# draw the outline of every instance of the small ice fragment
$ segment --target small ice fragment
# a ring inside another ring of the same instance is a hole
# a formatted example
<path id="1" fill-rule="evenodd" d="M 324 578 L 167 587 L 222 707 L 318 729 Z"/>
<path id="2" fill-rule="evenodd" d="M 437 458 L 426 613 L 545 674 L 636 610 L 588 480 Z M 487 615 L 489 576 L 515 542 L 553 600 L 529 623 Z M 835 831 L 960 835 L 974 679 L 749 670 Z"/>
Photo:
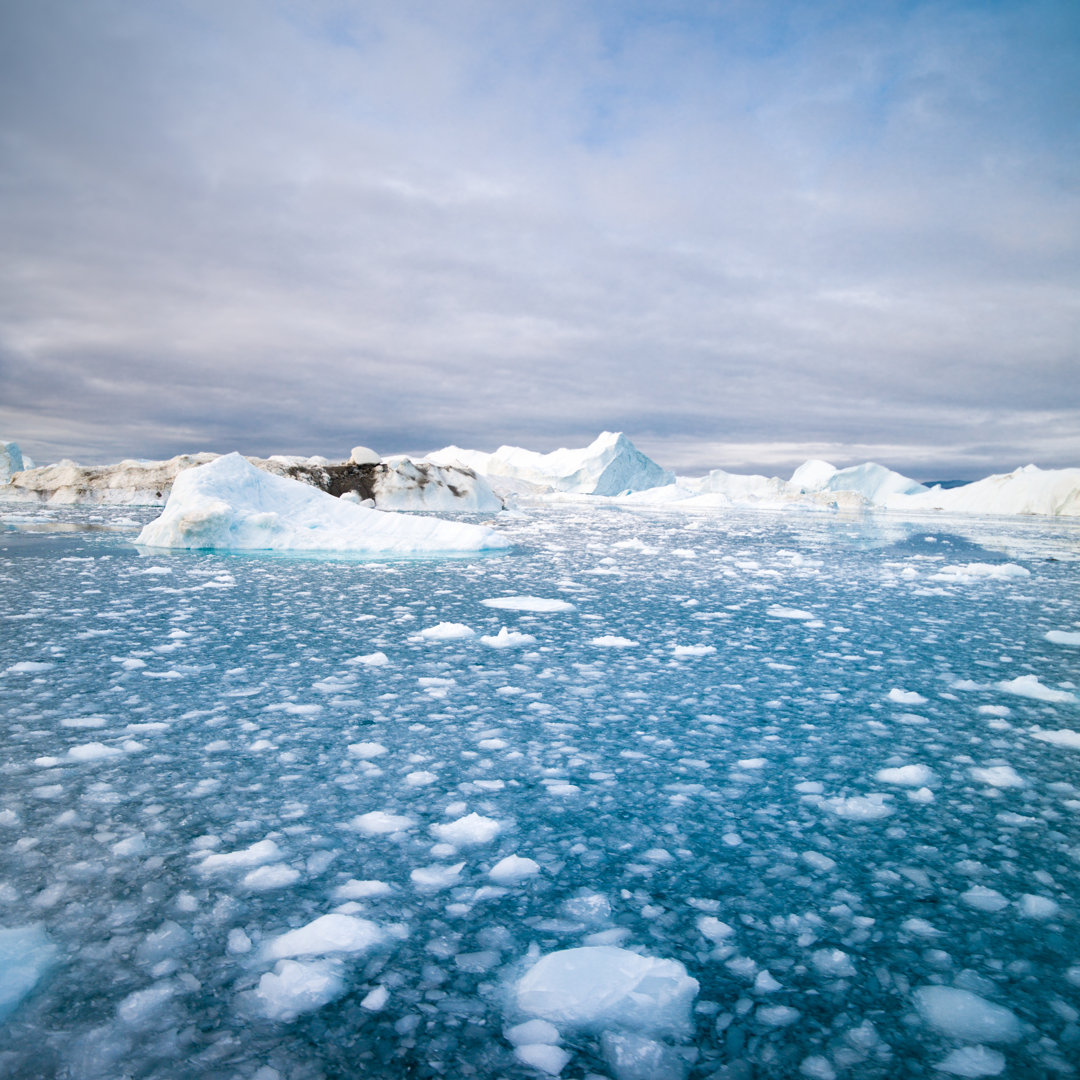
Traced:
<path id="1" fill-rule="evenodd" d="M 553 1024 L 541 1019 L 533 1019 L 507 1029 L 504 1033 L 505 1038 L 513 1045 L 545 1044 L 550 1045 L 559 1045 L 562 1041 L 558 1030 Z"/>
<path id="2" fill-rule="evenodd" d="M 381 984 L 372 990 L 361 1000 L 360 1004 L 361 1008 L 371 1012 L 377 1012 L 382 1010 L 386 1005 L 389 999 L 389 992 L 386 986 Z"/>
<path id="3" fill-rule="evenodd" d="M 558 1076 L 569 1062 L 571 1055 L 559 1046 L 542 1043 L 538 1044 L 525 1044 L 516 1046 L 514 1052 L 515 1057 L 524 1064 L 539 1071 L 551 1076 Z"/>
<path id="4" fill-rule="evenodd" d="M 1020 1023 L 1010 1009 L 992 1003 L 969 991 L 952 987 L 936 986 L 924 986 L 915 991 L 914 995 L 917 1009 L 923 1020 L 942 1033 L 952 1038 L 970 1042 L 1013 1042 L 1021 1037 Z"/>
<path id="5" fill-rule="evenodd" d="M 853 977 L 856 972 L 849 955 L 839 949 L 833 948 L 828 948 L 815 951 L 810 959 L 815 969 L 819 974 L 830 977 L 840 978 Z"/>
<path id="6" fill-rule="evenodd" d="M 273 938 L 263 948 L 263 955 L 269 959 L 280 959 L 298 956 L 335 954 L 340 953 L 353 954 L 366 952 L 385 941 L 387 936 L 384 930 L 371 921 L 353 916 L 337 913 L 332 913 L 317 918 L 306 925 Z"/>
<path id="7" fill-rule="evenodd" d="M 569 612 L 575 610 L 574 605 L 566 601 L 532 596 L 507 596 L 481 600 L 482 604 L 495 609 L 546 613 Z"/>
<path id="8" fill-rule="evenodd" d="M 369 654 L 357 656 L 345 661 L 347 665 L 380 666 L 384 666 L 388 664 L 388 658 L 386 654 L 380 651 Z"/>
<path id="9" fill-rule="evenodd" d="M 56 958 L 57 948 L 49 939 L 40 925 L 28 925 L 0 929 L 0 1023 L 8 1016 L 33 989 L 53 964 Z"/>
<path id="10" fill-rule="evenodd" d="M 700 657 L 713 654 L 717 651 L 714 645 L 676 645 L 674 648 L 674 657 L 680 658 Z"/>
<path id="11" fill-rule="evenodd" d="M 1058 903 L 1051 898 L 1034 894 L 1023 894 L 1018 902 L 1021 913 L 1024 917 L 1039 920 L 1044 920 L 1052 918 L 1057 915 L 1060 909 Z"/>
<path id="12" fill-rule="evenodd" d="M 961 901 L 975 909 L 990 913 L 999 912 L 1008 906 L 1008 900 L 997 890 L 977 884 L 960 895 Z"/>
<path id="13" fill-rule="evenodd" d="M 496 837 L 502 829 L 502 825 L 497 820 L 479 815 L 474 812 L 452 822 L 432 825 L 430 831 L 439 840 L 458 847 L 488 843 Z"/>
<path id="14" fill-rule="evenodd" d="M 1012 680 L 1002 681 L 995 684 L 998 690 L 1018 696 L 1050 703 L 1075 703 L 1078 699 L 1073 693 L 1063 690 L 1056 690 L 1041 683 L 1037 676 L 1028 674 L 1018 677 Z"/>
<path id="15" fill-rule="evenodd" d="M 926 704 L 928 699 L 916 692 L 912 691 L 905 691 L 898 688 L 892 688 L 887 695 L 888 700 L 898 704 L 911 705 L 919 705 Z"/>
<path id="16" fill-rule="evenodd" d="M 334 889 L 333 895 L 334 899 L 343 900 L 360 900 L 388 895 L 393 891 L 390 885 L 380 880 L 364 880 L 350 879 Z"/>
<path id="17" fill-rule="evenodd" d="M 242 887 L 255 891 L 266 891 L 288 887 L 297 881 L 301 877 L 300 871 L 281 863 L 256 867 L 247 873 L 242 880 Z"/>
<path id="18" fill-rule="evenodd" d="M 939 1063 L 934 1066 L 938 1071 L 965 1078 L 974 1078 L 999 1075 L 1004 1071 L 1006 1062 L 1004 1055 L 999 1052 L 982 1045 L 975 1045 L 954 1049 Z"/>
<path id="19" fill-rule="evenodd" d="M 434 626 L 423 629 L 419 633 L 419 637 L 426 640 L 441 641 L 467 639 L 475 636 L 475 631 L 465 624 L 449 622 L 440 622 Z"/>
<path id="20" fill-rule="evenodd" d="M 489 872 L 488 876 L 494 881 L 500 884 L 511 884 L 539 874 L 541 870 L 540 865 L 533 859 L 512 854 L 507 856 L 494 865 Z"/>
<path id="21" fill-rule="evenodd" d="M 924 764 L 911 764 L 893 768 L 883 768 L 874 775 L 877 782 L 917 788 L 925 786 L 933 782 L 935 778 L 934 771 Z"/>
<path id="22" fill-rule="evenodd" d="M 1050 643 L 1068 646 L 1080 646 L 1080 632 L 1074 632 L 1055 630 L 1051 630 L 1045 634 L 1045 639 Z"/>
<path id="23" fill-rule="evenodd" d="M 767 616 L 775 618 L 795 620 L 811 620 L 815 618 L 812 612 L 801 609 L 777 605 L 772 605 L 766 611 Z"/>
<path id="24" fill-rule="evenodd" d="M 117 1007 L 117 1019 L 128 1027 L 143 1027 L 149 1019 L 176 995 L 176 987 L 170 983 L 159 982 L 145 989 L 134 992 L 126 996 Z"/>
<path id="25" fill-rule="evenodd" d="M 828 1058 L 821 1055 L 811 1055 L 804 1059 L 799 1066 L 800 1074 L 810 1080 L 836 1080 L 836 1072 Z"/>
<path id="26" fill-rule="evenodd" d="M 108 746 L 100 742 L 92 742 L 71 747 L 67 753 L 68 760 L 78 762 L 94 762 L 121 755 L 123 751 L 118 748 Z"/>
<path id="27" fill-rule="evenodd" d="M 728 924 L 713 916 L 703 915 L 696 920 L 696 924 L 700 932 L 707 938 L 717 944 L 721 943 L 734 934 L 734 929 Z"/>
<path id="28" fill-rule="evenodd" d="M 686 1072 L 685 1063 L 675 1048 L 633 1032 L 606 1031 L 601 1038 L 601 1047 L 604 1058 L 616 1080 L 684 1080 Z"/>
<path id="29" fill-rule="evenodd" d="M 881 819 L 894 813 L 892 808 L 885 803 L 886 795 L 871 793 L 865 796 L 837 797 L 826 800 L 825 804 L 833 813 L 842 818 L 855 821 L 872 821 Z"/>
<path id="30" fill-rule="evenodd" d="M 784 1027 L 796 1022 L 801 1016 L 800 1011 L 792 1007 L 783 1005 L 759 1006 L 755 1013 L 755 1019 L 769 1027 Z"/>
<path id="31" fill-rule="evenodd" d="M 349 753 L 354 756 L 364 760 L 368 760 L 386 753 L 388 749 L 382 743 L 373 742 L 360 742 L 349 744 L 347 748 Z"/>
<path id="32" fill-rule="evenodd" d="M 1067 729 L 1057 730 L 1036 730 L 1031 733 L 1034 738 L 1053 745 L 1080 750 L 1080 732 Z"/>
<path id="33" fill-rule="evenodd" d="M 456 884 L 465 863 L 460 862 L 450 866 L 446 866 L 437 864 L 413 869 L 410 874 L 410 879 L 417 888 L 428 890 L 437 890 Z"/>
<path id="34" fill-rule="evenodd" d="M 227 951 L 231 954 L 238 955 L 242 955 L 250 952 L 252 948 L 252 943 L 248 935 L 242 928 L 235 927 L 229 930 L 227 941 Z"/>
<path id="35" fill-rule="evenodd" d="M 603 635 L 590 640 L 589 644 L 596 647 L 615 648 L 627 648 L 636 647 L 639 643 L 629 638 L 613 635 Z"/>
<path id="36" fill-rule="evenodd" d="M 525 1014 L 546 1019 L 557 1025 L 600 1032 L 615 1027 L 653 1034 L 679 1036 L 690 1032 L 690 1009 L 699 985 L 678 961 L 647 957 L 608 945 L 560 950 L 543 956 L 518 982 L 515 989 L 516 1004 Z"/>
<path id="37" fill-rule="evenodd" d="M 273 1020 L 290 1021 L 298 1015 L 319 1009 L 341 995 L 344 990 L 339 963 L 327 960 L 303 962 L 285 959 L 279 962 L 272 973 L 263 974 L 253 995 L 258 1009 L 263 1016 Z"/>
<path id="38" fill-rule="evenodd" d="M 374 810 L 354 817 L 348 824 L 348 828 L 371 836 L 388 835 L 412 828 L 416 824 L 413 819 L 404 815 L 397 815 L 387 811 Z"/>
<path id="39" fill-rule="evenodd" d="M 982 768 L 978 767 L 971 767 L 968 772 L 974 780 L 998 788 L 1019 788 L 1025 786 L 1025 782 L 1010 765 L 1000 765 Z"/>

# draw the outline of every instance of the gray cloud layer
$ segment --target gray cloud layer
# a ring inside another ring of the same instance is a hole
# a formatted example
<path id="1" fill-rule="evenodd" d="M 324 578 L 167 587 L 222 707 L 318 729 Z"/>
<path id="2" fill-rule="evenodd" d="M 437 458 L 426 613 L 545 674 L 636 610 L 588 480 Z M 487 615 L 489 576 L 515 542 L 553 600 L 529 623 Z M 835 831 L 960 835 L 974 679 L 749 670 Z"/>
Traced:
<path id="1" fill-rule="evenodd" d="M 340 454 L 359 441 L 384 449 L 430 449 L 449 441 L 490 449 L 504 440 L 543 449 L 584 443 L 602 428 L 622 428 L 667 465 L 783 468 L 813 451 L 965 476 L 1022 463 L 1080 464 L 1078 92 L 1080 10 L 1072 3 L 793 4 L 743 3 L 364 4 L 95 0 L 13 0 L 0 7 L 0 429 L 43 457 L 154 456 L 201 448 Z"/>

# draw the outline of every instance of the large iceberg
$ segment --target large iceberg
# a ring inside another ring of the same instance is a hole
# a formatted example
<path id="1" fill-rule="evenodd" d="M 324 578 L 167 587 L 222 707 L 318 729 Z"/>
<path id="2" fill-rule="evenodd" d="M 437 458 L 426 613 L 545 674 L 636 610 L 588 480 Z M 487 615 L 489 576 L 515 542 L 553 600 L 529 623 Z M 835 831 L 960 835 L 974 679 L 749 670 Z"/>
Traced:
<path id="1" fill-rule="evenodd" d="M 289 478 L 273 475 L 257 468 L 235 452 L 177 475 L 163 515 L 143 528 L 136 543 L 149 547 L 194 549 L 305 551 L 344 551 L 377 554 L 456 553 L 508 548 L 508 541 L 490 528 L 426 517 L 387 513 L 343 500 Z"/>
<path id="2" fill-rule="evenodd" d="M 486 476 L 521 482 L 539 489 L 571 493 L 608 496 L 674 484 L 674 474 L 663 469 L 634 446 L 623 433 L 603 432 L 585 449 L 560 449 L 546 454 L 504 445 L 491 454 L 449 447 L 428 455 L 428 460 L 441 465 L 462 465 Z"/>
<path id="3" fill-rule="evenodd" d="M 805 492 L 852 492 L 865 498 L 871 505 L 883 506 L 891 495 L 908 495 L 927 492 L 927 486 L 873 461 L 838 470 L 826 462 L 811 459 L 795 470 L 790 483 Z"/>
<path id="4" fill-rule="evenodd" d="M 950 512 L 1002 515 L 1080 516 L 1080 468 L 1051 469 L 1043 470 L 1034 465 L 1028 465 L 1007 474 L 996 474 L 966 485 L 948 489 L 937 487 L 917 493 L 897 492 L 886 499 L 886 507 L 895 510 L 938 510 Z"/>

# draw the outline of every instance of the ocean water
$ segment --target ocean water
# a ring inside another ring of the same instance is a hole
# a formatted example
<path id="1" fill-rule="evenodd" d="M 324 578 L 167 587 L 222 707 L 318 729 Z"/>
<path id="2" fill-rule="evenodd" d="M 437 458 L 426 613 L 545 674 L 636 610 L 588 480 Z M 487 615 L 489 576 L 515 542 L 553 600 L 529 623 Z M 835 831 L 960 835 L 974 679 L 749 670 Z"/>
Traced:
<path id="1" fill-rule="evenodd" d="M 569 506 L 501 516 L 513 553 L 477 559 L 369 562 L 137 551 L 138 513 L 6 514 L 0 545 L 0 1076 L 20 1078 L 252 1078 L 608 1076 L 618 1080 L 779 1077 L 1076 1076 L 1080 1047 L 1080 528 L 1048 522 L 967 522 L 801 513 L 633 514 Z M 579 947 L 614 947 L 679 963 L 697 984 L 686 1027 L 640 1037 L 633 1018 L 562 1022 L 517 1049 L 506 1033 L 528 1018 L 515 986 L 538 957 Z"/>

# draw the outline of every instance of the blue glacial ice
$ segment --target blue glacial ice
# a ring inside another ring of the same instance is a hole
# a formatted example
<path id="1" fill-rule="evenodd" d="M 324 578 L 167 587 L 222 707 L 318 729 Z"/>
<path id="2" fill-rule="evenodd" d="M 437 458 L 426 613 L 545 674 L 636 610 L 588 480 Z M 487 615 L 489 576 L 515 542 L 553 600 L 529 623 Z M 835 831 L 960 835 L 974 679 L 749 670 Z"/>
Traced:
<path id="1" fill-rule="evenodd" d="M 493 526 L 514 548 L 498 556 L 365 562 L 139 550 L 132 544 L 149 511 L 37 511 L 0 516 L 0 1009 L 0 1076 L 44 1078 L 310 1080 L 360 1076 L 718 1080 L 956 1076 L 1075 1077 L 1080 1056 L 1080 653 L 1080 528 L 1059 522 L 955 520 L 914 523 L 854 516 L 734 511 L 704 514 L 566 506 L 499 516 Z"/>

